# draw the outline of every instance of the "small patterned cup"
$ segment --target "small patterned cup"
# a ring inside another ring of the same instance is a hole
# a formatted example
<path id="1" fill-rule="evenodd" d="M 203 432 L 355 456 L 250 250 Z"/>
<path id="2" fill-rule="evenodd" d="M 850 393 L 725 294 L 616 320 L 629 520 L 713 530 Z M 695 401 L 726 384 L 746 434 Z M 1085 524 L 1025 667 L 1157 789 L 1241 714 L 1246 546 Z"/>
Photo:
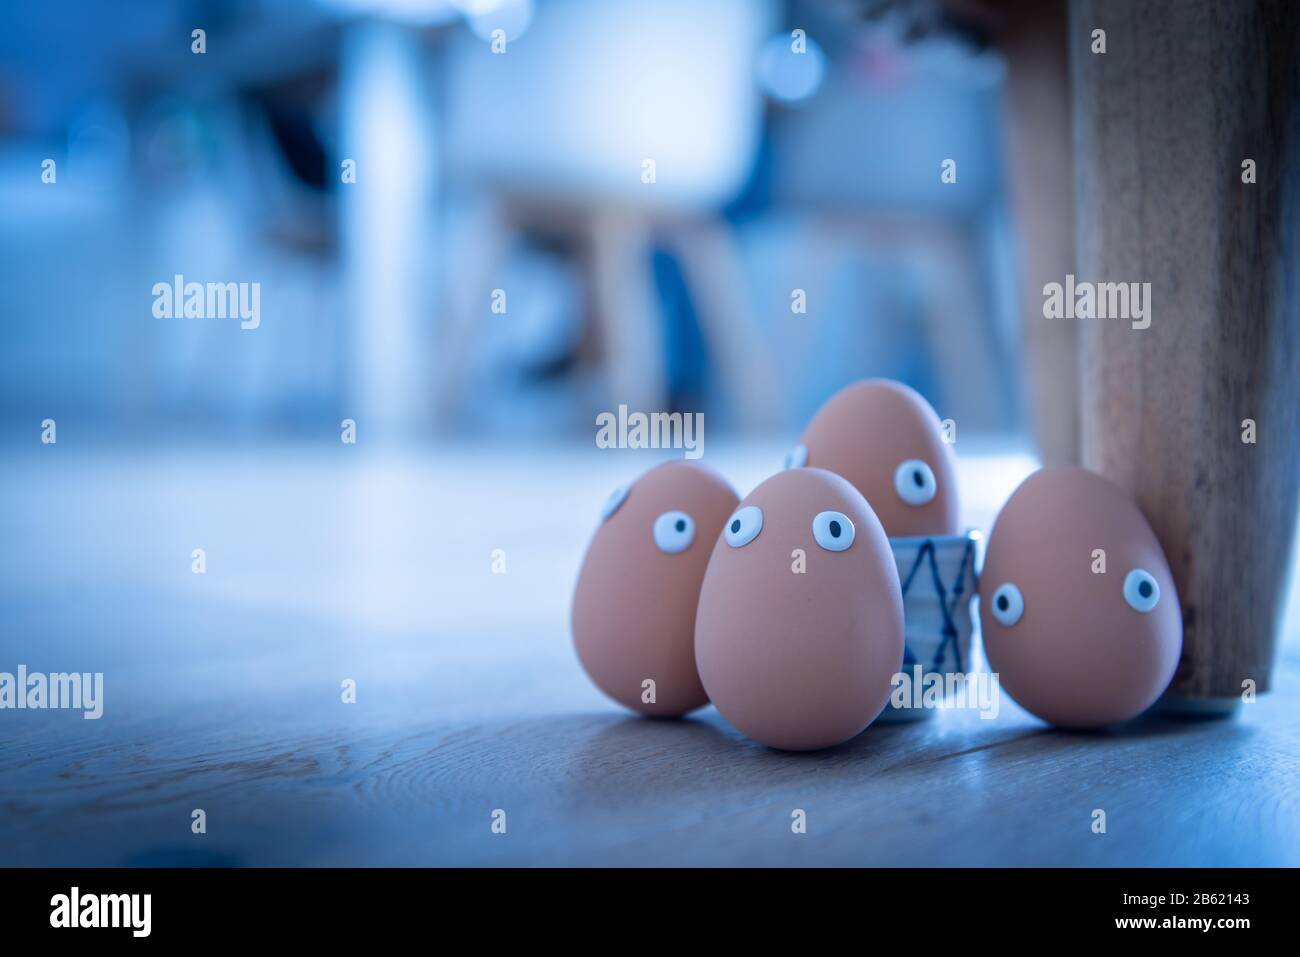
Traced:
<path id="1" fill-rule="evenodd" d="M 973 624 L 971 603 L 978 587 L 977 566 L 982 538 L 981 532 L 972 529 L 963 535 L 900 537 L 890 538 L 902 588 L 904 612 L 905 646 L 902 671 L 909 679 L 902 697 L 912 703 L 899 707 L 893 697 L 877 721 L 913 720 L 930 714 L 934 709 L 912 706 L 920 700 L 921 688 L 914 688 L 918 665 L 923 679 L 929 675 L 966 674 L 971 666 Z"/>

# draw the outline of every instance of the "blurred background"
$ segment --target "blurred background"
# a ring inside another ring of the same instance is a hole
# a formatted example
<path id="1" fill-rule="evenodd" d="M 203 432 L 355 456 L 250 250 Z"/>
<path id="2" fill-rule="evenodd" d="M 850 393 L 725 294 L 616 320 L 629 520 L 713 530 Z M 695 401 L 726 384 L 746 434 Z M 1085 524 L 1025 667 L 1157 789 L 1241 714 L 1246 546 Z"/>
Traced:
<path id="1" fill-rule="evenodd" d="M 596 415 L 610 410 L 703 412 L 705 456 L 745 493 L 774 470 L 819 404 L 851 381 L 877 375 L 909 382 L 955 423 L 967 524 L 987 529 L 1006 495 L 1038 464 L 1078 461 L 1078 323 L 1042 320 L 1042 286 L 1075 269 L 1066 3 L 978 0 L 192 0 L 132 5 L 17 0 L 4 7 L 0 52 L 0 422 L 8 461 L 3 512 L 12 607 L 45 589 L 189 588 L 191 551 L 220 548 L 205 596 L 374 626 L 377 615 L 415 635 L 464 627 L 494 588 L 477 557 L 502 548 L 534 569 L 495 622 L 547 620 L 564 642 L 565 599 L 596 509 L 610 489 L 677 451 L 596 450 Z M 258 284 L 258 321 L 156 316 L 155 285 L 177 282 Z M 57 424 L 57 446 L 42 443 L 48 419 Z M 49 619 L 48 635 L 67 633 L 69 622 Z"/>
<path id="2" fill-rule="evenodd" d="M 630 722 L 586 680 L 573 654 L 567 615 L 576 570 L 609 490 L 679 451 L 597 450 L 596 415 L 613 410 L 703 412 L 705 458 L 744 494 L 777 469 L 818 405 L 851 381 L 879 375 L 910 383 L 957 426 L 958 479 L 967 524 L 987 530 L 1004 499 L 1037 464 L 1078 460 L 1077 323 L 1042 320 L 1042 287 L 1075 267 L 1066 3 L 1013 0 L 193 0 L 142 3 L 6 0 L 0 21 L 0 670 L 104 672 L 105 717 L 7 711 L 0 743 L 0 863 L 400 863 L 587 859 L 579 846 L 597 840 L 619 861 L 630 820 L 673 806 L 645 788 L 643 769 L 689 745 L 718 757 L 669 779 L 686 795 L 732 761 L 722 721 L 710 711 L 683 731 Z M 935 732 L 974 763 L 953 776 L 952 807 L 1020 808 L 1016 779 L 985 752 L 990 731 L 978 720 Z M 155 285 L 257 282 L 260 321 L 155 316 Z M 1259 861 L 1183 815 L 1162 816 L 1202 841 L 1117 843 L 1111 862 Z M 530 824 L 531 845 L 484 844 L 463 822 L 495 806 Z M 1011 837 L 997 861 L 1100 861 L 1098 841 L 1051 851 Z M 1300 606 L 1293 586 L 1281 656 L 1288 682 L 1300 663 Z M 1243 744 L 1241 763 L 1212 777 L 1229 782 L 1274 772 Z M 937 830 L 931 854 L 902 862 L 981 862 L 984 850 L 953 855 Z M 786 773 L 801 787 L 809 770 L 755 756 L 764 786 Z M 222 823 L 207 842 L 190 840 L 190 810 L 201 805 Z M 999 735 L 1030 733 L 1035 720 L 1009 705 Z M 1248 738 L 1256 711 L 1218 734 Z M 356 681 L 358 706 L 340 704 L 340 681 Z M 1294 861 L 1295 835 L 1269 852 Z"/>
<path id="3" fill-rule="evenodd" d="M 133 5 L 9 3 L 0 37 L 0 272 L 4 316 L 0 368 L 4 426 L 26 429 L 48 416 L 98 439 L 110 436 L 313 437 L 337 443 L 340 418 L 355 418 L 366 440 L 590 438 L 596 412 L 616 408 L 703 411 L 710 436 L 794 436 L 829 394 L 864 375 L 906 380 L 971 436 L 1017 441 L 1027 427 L 1016 287 L 1017 242 L 1005 186 L 1006 67 L 979 9 L 928 2 L 689 0 L 201 0 Z M 151 287 L 181 274 L 195 282 L 260 282 L 261 325 L 153 316 Z M 55 161 L 56 182 L 42 182 L 44 160 Z"/>

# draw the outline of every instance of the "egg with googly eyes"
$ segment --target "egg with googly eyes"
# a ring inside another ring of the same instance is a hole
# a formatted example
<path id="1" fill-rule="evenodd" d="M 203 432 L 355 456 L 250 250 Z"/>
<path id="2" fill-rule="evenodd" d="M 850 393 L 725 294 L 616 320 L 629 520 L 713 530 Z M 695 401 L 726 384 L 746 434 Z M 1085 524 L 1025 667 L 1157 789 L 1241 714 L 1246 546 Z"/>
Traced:
<path id="1" fill-rule="evenodd" d="M 903 609 L 898 571 L 883 528 L 863 496 L 842 477 L 815 467 L 781 471 L 758 486 L 733 512 L 713 550 L 700 595 L 695 638 L 696 661 L 703 685 L 714 705 L 739 731 L 763 744 L 783 750 L 813 750 L 837 745 L 858 735 L 884 709 L 903 658 Z"/>
<path id="2" fill-rule="evenodd" d="M 571 622 L 576 654 L 589 677 L 608 697 L 641 714 L 666 717 L 682 715 L 708 703 L 695 666 L 694 627 L 698 596 L 712 548 L 739 499 L 729 484 L 713 470 L 690 460 L 657 465 L 631 484 L 614 490 L 600 510 L 601 522 L 584 557 L 575 588 Z"/>
<path id="3" fill-rule="evenodd" d="M 890 380 L 876 379 L 855 383 L 832 396 L 813 417 L 797 446 L 786 455 L 786 468 L 810 467 L 823 468 L 845 477 L 868 500 L 889 537 L 955 535 L 961 531 L 954 459 L 937 413 L 919 393 L 907 386 Z"/>
<path id="4" fill-rule="evenodd" d="M 1151 706 L 1167 687 L 1178 664 L 1182 645 L 1182 615 L 1172 573 L 1154 532 L 1129 494 L 1106 478 L 1080 467 L 1045 468 L 1029 476 L 1004 504 L 989 535 L 980 586 L 980 616 L 986 656 L 1003 689 L 1022 707 L 1053 725 L 1069 728 L 1101 728 L 1133 718 Z"/>

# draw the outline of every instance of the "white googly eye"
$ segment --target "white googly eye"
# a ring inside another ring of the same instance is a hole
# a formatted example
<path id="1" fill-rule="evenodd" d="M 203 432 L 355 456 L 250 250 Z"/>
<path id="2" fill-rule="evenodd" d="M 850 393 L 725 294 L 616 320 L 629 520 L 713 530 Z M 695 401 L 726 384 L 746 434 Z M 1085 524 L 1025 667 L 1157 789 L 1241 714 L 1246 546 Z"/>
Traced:
<path id="1" fill-rule="evenodd" d="M 993 616 L 999 623 L 1006 627 L 1013 627 L 1021 618 L 1024 611 L 1024 599 L 1018 587 L 1011 583 L 1003 583 L 994 593 L 990 602 L 990 609 Z"/>
<path id="2" fill-rule="evenodd" d="M 807 465 L 808 453 L 806 446 L 802 444 L 798 444 L 787 453 L 784 462 L 784 468 L 788 469 L 801 468 Z"/>
<path id="3" fill-rule="evenodd" d="M 1135 610 L 1143 613 L 1150 612 L 1158 603 L 1160 596 L 1160 591 L 1158 583 L 1150 573 L 1139 567 L 1130 571 L 1124 580 L 1123 593 L 1126 602 Z"/>
<path id="4" fill-rule="evenodd" d="M 670 511 L 658 516 L 653 527 L 653 533 L 656 546 L 663 552 L 671 554 L 679 553 L 689 548 L 695 538 L 695 522 L 689 515 L 680 511 Z"/>
<path id="5" fill-rule="evenodd" d="M 629 486 L 621 486 L 614 489 L 602 507 L 601 512 L 601 517 L 602 521 L 607 520 L 615 513 L 627 498 L 629 491 Z"/>
<path id="6" fill-rule="evenodd" d="M 937 491 L 937 484 L 935 476 L 929 465 L 918 459 L 903 461 L 895 471 L 894 481 L 896 492 L 905 503 L 912 506 L 922 506 L 933 500 Z"/>
<path id="7" fill-rule="evenodd" d="M 826 550 L 834 552 L 844 551 L 852 545 L 855 537 L 855 528 L 851 520 L 841 512 L 833 511 L 825 511 L 816 515 L 812 524 L 813 535 L 818 545 Z"/>
<path id="8" fill-rule="evenodd" d="M 756 506 L 748 506 L 738 510 L 728 521 L 724 534 L 727 542 L 732 548 L 739 548 L 751 542 L 760 533 L 763 523 L 763 515 L 761 509 Z"/>

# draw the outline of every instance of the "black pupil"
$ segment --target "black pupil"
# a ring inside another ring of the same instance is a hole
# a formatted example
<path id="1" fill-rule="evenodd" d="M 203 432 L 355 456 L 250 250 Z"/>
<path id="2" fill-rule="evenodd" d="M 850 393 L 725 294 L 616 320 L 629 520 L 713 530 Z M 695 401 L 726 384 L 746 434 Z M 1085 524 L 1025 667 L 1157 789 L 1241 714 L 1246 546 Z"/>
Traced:
<path id="1" fill-rule="evenodd" d="M 682 519 L 678 519 L 675 524 L 675 527 L 678 532 L 683 532 L 686 527 L 686 522 Z"/>
<path id="2" fill-rule="evenodd" d="M 1145 598 L 1150 596 L 1152 592 L 1152 587 L 1148 581 L 1142 581 L 1138 587 L 1138 591 L 1141 596 Z"/>
<path id="3" fill-rule="evenodd" d="M 997 600 L 997 604 L 999 609 L 1004 611 L 1008 609 L 1010 603 L 1006 595 L 1000 595 Z"/>
<path id="4" fill-rule="evenodd" d="M 924 485 L 924 481 L 923 474 L 918 470 L 913 472 L 914 483 L 919 487 Z"/>
<path id="5" fill-rule="evenodd" d="M 841 533 L 841 527 L 839 521 L 832 520 L 829 524 L 829 529 L 832 537 L 838 538 Z"/>
<path id="6" fill-rule="evenodd" d="M 738 533 L 740 529 L 741 525 L 738 519 L 732 522 L 731 527 L 731 531 L 734 533 Z"/>

